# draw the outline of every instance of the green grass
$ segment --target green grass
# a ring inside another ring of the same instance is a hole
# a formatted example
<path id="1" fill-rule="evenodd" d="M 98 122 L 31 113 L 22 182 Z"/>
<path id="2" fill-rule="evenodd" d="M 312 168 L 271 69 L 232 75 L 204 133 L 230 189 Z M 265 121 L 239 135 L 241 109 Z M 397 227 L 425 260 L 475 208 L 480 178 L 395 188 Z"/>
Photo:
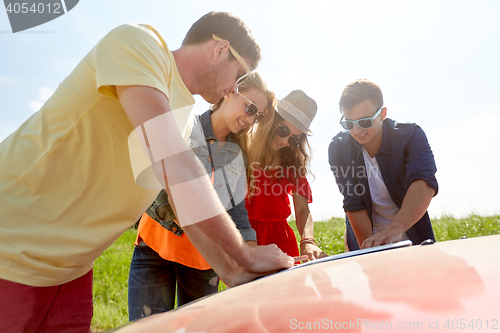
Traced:
<path id="1" fill-rule="evenodd" d="M 344 224 L 345 220 L 340 218 L 332 218 L 326 221 L 316 221 L 314 224 L 314 237 L 315 241 L 322 250 L 329 255 L 339 254 L 344 252 L 344 231 L 345 229 Z M 298 244 L 300 241 L 300 236 L 296 228 L 295 220 L 288 221 L 295 233 Z"/>
<path id="2" fill-rule="evenodd" d="M 476 215 L 470 215 L 469 217 L 460 219 L 445 215 L 438 219 L 432 221 L 433 228 L 435 233 L 436 241 L 442 241 L 456 239 L 463 237 L 467 237 L 469 238 L 489 235 L 500 234 L 500 215 L 484 217 Z"/>
<path id="3" fill-rule="evenodd" d="M 136 231 L 131 229 L 125 233 L 108 249 L 96 260 L 94 268 L 94 317 L 92 323 L 92 332 L 102 332 L 128 322 L 127 303 L 127 287 L 129 267 L 132 255 Z M 466 218 L 455 218 L 447 215 L 432 221 L 435 234 L 437 241 L 443 241 L 461 238 L 465 236 L 469 238 L 488 235 L 500 234 L 500 215 L 484 217 L 476 215 L 471 215 Z M 333 218 L 327 221 L 318 222 L 314 223 L 315 239 L 321 249 L 330 255 L 344 252 L 344 220 L 339 218 Z M 298 237 L 295 225 L 292 220 L 291 225 Z M 218 289 L 222 291 L 225 287 L 221 282 Z"/>
<path id="4" fill-rule="evenodd" d="M 101 332 L 113 328 L 122 324 L 128 322 L 128 307 L 127 303 L 128 299 L 128 279 L 129 267 L 132 257 L 134 243 L 136 236 L 136 230 L 129 229 L 109 248 L 97 259 L 94 265 L 94 282 L 93 286 L 94 302 L 94 314 L 92 322 L 92 332 Z"/>

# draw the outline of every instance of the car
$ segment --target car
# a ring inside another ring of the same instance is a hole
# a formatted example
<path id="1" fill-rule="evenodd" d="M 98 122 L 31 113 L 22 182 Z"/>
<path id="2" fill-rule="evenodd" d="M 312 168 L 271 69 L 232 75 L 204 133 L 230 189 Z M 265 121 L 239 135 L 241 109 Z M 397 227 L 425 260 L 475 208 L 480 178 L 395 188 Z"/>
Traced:
<path id="1" fill-rule="evenodd" d="M 323 332 L 330 331 L 353 332 L 379 332 L 388 330 L 410 332 L 464 332 L 491 331 L 500 330 L 500 235 L 496 235 L 434 243 L 430 241 L 413 247 L 409 241 L 346 253 L 305 263 L 292 268 L 201 299 L 169 312 L 148 317 L 113 330 L 120 333 L 139 332 L 174 332 L 178 333 L 225 332 Z"/>

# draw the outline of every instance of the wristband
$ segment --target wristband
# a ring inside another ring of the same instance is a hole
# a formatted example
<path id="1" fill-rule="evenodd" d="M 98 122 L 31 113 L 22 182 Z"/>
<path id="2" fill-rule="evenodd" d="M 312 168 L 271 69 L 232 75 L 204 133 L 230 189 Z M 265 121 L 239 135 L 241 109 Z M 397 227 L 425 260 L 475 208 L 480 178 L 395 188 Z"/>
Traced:
<path id="1" fill-rule="evenodd" d="M 315 242 L 314 238 L 309 238 L 305 237 L 307 238 L 302 238 L 300 241 L 300 246 L 302 246 L 303 244 L 307 244 L 318 245 Z"/>

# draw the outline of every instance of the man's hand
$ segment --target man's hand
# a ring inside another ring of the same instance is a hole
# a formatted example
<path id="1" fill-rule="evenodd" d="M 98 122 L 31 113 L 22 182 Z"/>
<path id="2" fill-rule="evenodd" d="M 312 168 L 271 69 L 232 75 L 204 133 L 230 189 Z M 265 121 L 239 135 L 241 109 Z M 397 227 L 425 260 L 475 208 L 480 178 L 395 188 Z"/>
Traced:
<path id="1" fill-rule="evenodd" d="M 230 259 L 226 262 L 225 270 L 220 272 L 221 279 L 229 286 L 235 286 L 255 280 L 256 278 L 272 274 L 287 268 L 293 267 L 294 263 L 294 259 L 285 254 L 274 244 L 271 245 L 259 246 L 248 245 L 246 249 L 250 252 L 249 254 L 253 262 L 249 267 L 245 268 L 237 264 L 234 260 Z"/>
<path id="2" fill-rule="evenodd" d="M 175 158 L 171 159 L 168 163 L 154 164 L 161 167 L 154 170 L 159 180 L 164 180 L 166 190 L 169 196 L 172 207 L 187 236 L 193 244 L 224 281 L 246 282 L 260 275 L 267 275 L 283 268 L 293 267 L 293 259 L 282 252 L 276 246 L 252 247 L 246 245 L 230 217 L 226 212 L 210 182 L 205 170 L 200 162 L 185 143 L 174 120 L 170 121 L 167 116 L 172 116 L 169 102 L 165 95 L 160 91 L 150 87 L 138 86 L 116 86 L 117 94 L 122 105 L 134 128 L 141 128 L 145 132 L 145 123 L 157 125 L 160 121 L 158 116 L 162 115 L 161 122 L 164 129 L 155 140 L 157 147 L 169 148 Z M 203 175 L 199 177 L 192 177 L 187 181 L 178 184 L 172 176 L 185 176 L 188 170 L 192 175 Z M 146 147 L 151 147 L 149 133 L 145 138 Z M 185 145 L 186 154 L 174 154 Z M 247 273 L 243 274 L 239 267 L 245 269 Z M 208 209 L 199 208 L 201 204 L 205 205 Z M 155 118 L 155 123 L 148 122 Z"/>
<path id="3" fill-rule="evenodd" d="M 250 265 L 246 268 L 249 272 L 254 273 L 263 273 L 263 275 L 266 275 L 277 272 L 279 270 L 288 268 L 293 267 L 294 263 L 294 259 L 281 251 L 275 244 L 270 244 L 272 245 L 256 246 L 257 247 L 248 246 L 248 250 L 252 259 Z"/>
<path id="4" fill-rule="evenodd" d="M 362 249 L 381 245 L 389 244 L 401 241 L 404 232 L 414 225 L 425 213 L 435 193 L 434 189 L 430 186 L 422 179 L 418 179 L 410 185 L 403 201 L 401 208 L 389 225 L 387 229 L 366 239 L 361 246 Z"/>
<path id="5" fill-rule="evenodd" d="M 313 260 L 329 256 L 324 252 L 316 245 L 309 243 L 302 243 L 300 247 L 300 251 L 301 255 L 309 257 L 305 261 L 309 260 Z"/>
<path id="6" fill-rule="evenodd" d="M 404 228 L 399 228 L 396 226 L 389 226 L 387 229 L 368 238 L 363 242 L 360 248 L 363 249 L 382 245 L 389 244 L 401 241 L 405 230 L 401 230 Z"/>

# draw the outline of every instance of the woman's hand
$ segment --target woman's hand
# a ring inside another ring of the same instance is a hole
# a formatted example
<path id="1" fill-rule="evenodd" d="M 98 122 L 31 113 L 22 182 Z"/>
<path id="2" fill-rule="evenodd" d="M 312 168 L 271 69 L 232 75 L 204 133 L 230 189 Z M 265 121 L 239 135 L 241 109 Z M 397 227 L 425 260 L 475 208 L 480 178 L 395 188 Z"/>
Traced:
<path id="1" fill-rule="evenodd" d="M 307 256 L 309 258 L 305 261 L 309 260 L 313 260 L 325 257 L 329 256 L 328 255 L 320 249 L 317 245 L 309 243 L 302 243 L 300 247 L 300 251 L 301 255 Z"/>

